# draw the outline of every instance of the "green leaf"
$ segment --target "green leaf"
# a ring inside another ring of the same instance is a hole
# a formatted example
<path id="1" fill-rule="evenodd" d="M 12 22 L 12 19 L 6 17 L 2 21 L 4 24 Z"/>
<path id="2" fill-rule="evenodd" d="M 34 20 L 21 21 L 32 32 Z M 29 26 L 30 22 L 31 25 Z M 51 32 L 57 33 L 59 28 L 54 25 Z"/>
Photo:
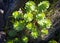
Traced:
<path id="1" fill-rule="evenodd" d="M 41 12 L 39 13 L 44 12 L 49 8 L 49 4 L 50 5 L 48 1 L 43 1 L 39 3 L 38 6 L 38 12 Z"/>
<path id="2" fill-rule="evenodd" d="M 31 23 L 29 23 L 26 25 L 27 29 L 31 30 L 33 28 L 33 24 Z"/>
<path id="3" fill-rule="evenodd" d="M 24 29 L 25 27 L 25 21 L 23 20 L 24 21 L 20 20 L 22 21 L 16 21 L 13 26 L 15 30 L 20 31 Z"/>
<path id="4" fill-rule="evenodd" d="M 24 43 L 28 43 L 28 37 L 24 36 L 22 39 Z"/>
<path id="5" fill-rule="evenodd" d="M 52 24 L 51 20 L 50 19 L 46 19 L 45 21 L 46 25 L 46 28 L 50 28 Z"/>
<path id="6" fill-rule="evenodd" d="M 49 19 L 42 19 L 44 20 L 39 20 L 37 21 L 39 25 L 45 28 L 50 28 L 52 24 L 51 20 Z"/>
<path id="7" fill-rule="evenodd" d="M 15 30 L 10 30 L 8 33 L 9 36 L 11 37 L 15 37 L 17 33 Z"/>
<path id="8" fill-rule="evenodd" d="M 23 13 L 16 11 L 14 12 L 13 12 L 12 16 L 16 19 L 23 18 Z"/>
<path id="9" fill-rule="evenodd" d="M 29 22 L 33 20 L 33 14 L 32 13 L 28 13 L 24 15 L 24 20 L 27 22 Z"/>
<path id="10" fill-rule="evenodd" d="M 12 40 L 8 40 L 7 43 L 14 43 L 14 41 Z"/>
<path id="11" fill-rule="evenodd" d="M 42 34 L 48 35 L 46 34 L 48 34 L 48 30 L 47 29 L 43 29 L 41 30 Z"/>
<path id="12" fill-rule="evenodd" d="M 49 41 L 49 43 L 58 43 L 58 42 L 54 40 L 50 40 L 52 41 Z"/>
<path id="13" fill-rule="evenodd" d="M 14 41 L 14 43 L 20 43 L 21 42 L 19 38 L 15 38 Z"/>
<path id="14" fill-rule="evenodd" d="M 37 20 L 41 20 L 45 18 L 45 14 L 43 13 L 39 13 L 41 14 L 37 14 L 36 17 Z"/>
<path id="15" fill-rule="evenodd" d="M 31 32 L 31 36 L 35 39 L 38 38 L 39 35 L 37 31 L 33 32 Z"/>
<path id="16" fill-rule="evenodd" d="M 32 23 L 28 23 L 26 26 L 28 30 L 33 31 L 37 31 L 36 26 Z"/>
<path id="17" fill-rule="evenodd" d="M 29 12 L 34 11 L 36 6 L 35 7 L 35 3 L 32 1 L 28 1 L 25 6 L 26 11 Z"/>

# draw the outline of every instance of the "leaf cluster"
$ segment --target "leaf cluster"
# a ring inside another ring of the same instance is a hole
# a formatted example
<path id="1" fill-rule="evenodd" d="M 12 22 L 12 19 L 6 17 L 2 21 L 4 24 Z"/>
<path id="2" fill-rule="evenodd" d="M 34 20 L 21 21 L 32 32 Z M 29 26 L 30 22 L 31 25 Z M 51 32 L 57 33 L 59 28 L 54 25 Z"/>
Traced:
<path id="1" fill-rule="evenodd" d="M 18 35 L 18 34 L 16 34 L 16 32 L 18 33 L 24 30 L 27 30 L 27 32 L 31 32 L 29 34 L 33 38 L 35 39 L 38 38 L 40 36 L 42 37 L 43 35 L 47 35 L 48 34 L 48 29 L 51 27 L 52 23 L 50 19 L 46 18 L 46 14 L 44 12 L 47 11 L 48 8 L 49 8 L 49 6 L 50 5 L 48 1 L 42 1 L 42 2 L 40 2 L 37 6 L 34 1 L 29 1 L 26 3 L 24 8 L 25 9 L 25 13 L 21 12 L 21 11 L 16 11 L 12 13 L 12 15 L 14 19 L 14 23 L 13 23 L 13 30 L 15 30 L 15 31 L 10 31 L 8 34 L 11 37 L 13 36 L 15 37 L 16 35 Z M 28 37 L 25 37 L 25 36 L 22 39 L 24 43 L 27 43 L 28 42 Z M 18 38 L 15 39 L 16 42 L 18 40 Z M 11 41 L 11 43 L 13 43 L 13 41 Z M 41 35 L 40 33 L 42 33 Z M 24 33 L 27 36 L 26 34 Z M 10 42 L 7 42 L 10 43 Z M 15 31 L 17 31 L 15 32 Z"/>

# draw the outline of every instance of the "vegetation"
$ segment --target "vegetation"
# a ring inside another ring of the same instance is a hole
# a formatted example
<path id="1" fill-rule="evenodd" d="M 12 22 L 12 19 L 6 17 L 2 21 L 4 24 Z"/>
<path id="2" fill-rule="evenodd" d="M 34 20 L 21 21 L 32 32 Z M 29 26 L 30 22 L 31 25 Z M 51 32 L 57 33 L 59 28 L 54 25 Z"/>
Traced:
<path id="1" fill-rule="evenodd" d="M 25 13 L 22 12 L 22 11 L 15 11 L 12 13 L 12 16 L 14 18 L 14 22 L 13 22 L 13 29 L 11 30 L 8 35 L 9 35 L 9 37 L 14 37 L 18 35 L 17 33 L 19 33 L 20 35 L 22 35 L 22 38 L 19 39 L 22 40 L 22 43 L 28 43 L 28 40 L 30 36 L 31 38 L 37 39 L 37 38 L 41 37 L 42 40 L 44 36 L 48 35 L 49 32 L 48 30 L 51 27 L 52 23 L 51 20 L 47 18 L 45 13 L 49 7 L 50 4 L 48 1 L 43 1 L 39 3 L 37 6 L 36 3 L 34 1 L 28 1 L 28 2 L 27 1 L 24 8 L 25 8 Z M 11 40 L 11 43 L 14 43 L 15 41 L 19 41 L 18 38 L 15 39 L 14 40 Z M 24 32 L 26 31 L 26 33 L 20 33 L 22 31 L 24 30 Z M 28 33 L 29 35 L 26 34 L 27 32 L 30 32 Z M 25 35 L 22 35 L 22 34 L 25 34 Z M 8 42 L 9 43 L 10 41 Z M 14 30 L 12 31 L 12 30 Z M 15 32 L 15 31 L 17 31 Z M 16 40 L 14 41 L 14 40 Z M 27 30 L 27 31 L 26 30 Z M 16 32 L 17 32 L 17 33 Z"/>
<path id="2" fill-rule="evenodd" d="M 3 18 L 0 20 L 4 20 L 2 21 L 1 22 L 0 28 L 4 28 L 5 29 L 0 29 L 0 42 L 3 43 L 60 43 L 60 30 L 59 32 L 60 28 L 60 21 L 59 23 L 60 19 L 59 21 L 60 17 L 60 14 L 59 16 L 60 12 L 60 8 L 59 3 L 60 5 L 59 1 L 60 2 L 59 0 L 23 0 L 25 1 L 21 0 L 13 0 L 15 1 L 11 0 L 7 1 L 8 0 L 4 1 L 6 0 L 2 0 L 0 1 L 0 5 L 1 9 L 0 7 L 1 11 L 0 9 L 0 14 L 4 15 L 0 17 L 1 18 Z M 2 7 L 3 5 L 3 9 Z M 4 21 L 4 23 L 2 22 Z"/>

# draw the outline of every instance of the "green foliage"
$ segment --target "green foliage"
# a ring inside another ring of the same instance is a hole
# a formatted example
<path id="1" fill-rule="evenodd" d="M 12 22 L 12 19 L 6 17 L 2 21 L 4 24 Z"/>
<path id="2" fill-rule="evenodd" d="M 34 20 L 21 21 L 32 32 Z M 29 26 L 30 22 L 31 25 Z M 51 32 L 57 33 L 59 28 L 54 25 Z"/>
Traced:
<path id="1" fill-rule="evenodd" d="M 26 26 L 28 30 L 32 31 L 36 31 L 36 26 L 32 23 L 28 23 Z"/>
<path id="2" fill-rule="evenodd" d="M 9 40 L 5 43 L 13 43 L 13 40 Z"/>
<path id="3" fill-rule="evenodd" d="M 22 21 L 16 21 L 13 26 L 15 30 L 20 31 L 24 29 L 25 27 L 25 21 L 23 20 L 24 21 L 20 20 Z"/>
<path id="4" fill-rule="evenodd" d="M 32 23 L 28 23 L 26 27 L 27 27 L 27 29 L 31 30 L 33 28 L 33 24 Z"/>
<path id="5" fill-rule="evenodd" d="M 26 13 L 21 17 L 22 13 L 18 12 L 17 11 L 13 13 L 13 16 L 14 14 L 17 14 L 15 15 L 17 19 L 19 16 L 18 14 L 20 14 L 21 19 L 23 17 L 23 20 L 20 20 L 15 22 L 14 25 L 13 24 L 15 30 L 20 31 L 23 30 L 26 27 L 28 29 L 28 31 L 31 31 L 31 36 L 34 37 L 34 40 L 35 38 L 38 38 L 38 35 L 40 35 L 38 34 L 38 31 L 37 31 L 38 29 L 37 29 L 36 23 L 40 26 L 42 27 L 42 30 L 41 30 L 43 34 L 48 34 L 48 30 L 46 30 L 46 28 L 50 28 L 51 24 L 53 24 L 51 22 L 50 19 L 47 19 L 44 12 L 49 8 L 49 5 L 50 5 L 48 1 L 43 1 L 39 3 L 37 7 L 36 4 L 33 1 L 28 1 L 25 6 Z M 43 30 L 43 28 L 45 28 L 45 30 Z M 35 12 L 33 13 L 33 12 Z M 35 20 L 37 20 L 35 21 Z M 35 22 L 37 22 L 35 23 Z M 17 16 L 16 15 L 17 15 Z M 36 18 L 35 18 L 36 17 Z"/>
<path id="6" fill-rule="evenodd" d="M 11 37 L 15 37 L 17 34 L 18 33 L 14 30 L 10 30 L 8 33 L 9 36 Z"/>
<path id="7" fill-rule="evenodd" d="M 24 15 L 24 20 L 27 22 L 29 22 L 33 20 L 33 14 L 32 13 L 28 13 Z"/>
<path id="8" fill-rule="evenodd" d="M 50 40 L 52 41 L 49 41 L 49 43 L 58 43 L 58 42 L 54 40 Z"/>
<path id="9" fill-rule="evenodd" d="M 24 18 L 23 17 L 23 13 L 21 12 L 16 11 L 14 12 L 13 12 L 12 16 L 16 19 Z"/>
<path id="10" fill-rule="evenodd" d="M 38 12 L 40 13 L 45 11 L 49 8 L 49 4 L 50 5 L 48 1 L 43 1 L 39 3 L 38 6 Z"/>
<path id="11" fill-rule="evenodd" d="M 14 41 L 14 43 L 20 43 L 21 42 L 19 38 L 15 38 Z"/>
<path id="12" fill-rule="evenodd" d="M 31 35 L 34 39 L 38 38 L 39 35 L 37 31 L 33 31 L 32 33 L 31 31 Z"/>
<path id="13" fill-rule="evenodd" d="M 25 36 L 23 37 L 22 38 L 23 43 L 28 43 L 28 37 Z"/>
<path id="14" fill-rule="evenodd" d="M 44 37 L 49 34 L 49 33 L 48 29 L 45 28 L 41 30 L 41 34 L 42 32 L 41 37 L 43 41 L 44 39 Z"/>
<path id="15" fill-rule="evenodd" d="M 50 28 L 52 24 L 51 20 L 46 18 L 46 14 L 44 12 L 49 8 L 49 5 L 50 5 L 48 1 L 43 1 L 38 4 L 37 6 L 33 1 L 28 1 L 25 6 L 25 10 L 27 11 L 25 13 L 22 13 L 18 11 L 15 11 L 15 12 L 14 11 L 12 15 L 16 21 L 13 23 L 13 29 L 20 33 L 21 36 L 21 34 L 20 31 L 24 30 L 24 32 L 26 31 L 27 34 L 27 31 L 26 30 L 28 30 L 28 32 L 30 32 L 29 36 L 33 37 L 34 39 L 38 38 L 38 36 L 41 36 L 41 34 L 39 34 L 40 33 L 44 34 L 44 35 L 47 35 L 49 33 L 47 28 Z M 28 43 L 28 37 L 25 36 L 22 39 L 23 42 L 22 43 Z M 9 33 L 9 36 L 11 34 L 11 36 L 14 36 L 14 32 L 13 33 L 11 32 Z M 16 43 L 20 43 L 18 42 L 20 40 L 17 38 L 14 41 L 16 41 Z M 25 33 L 22 34 L 27 35 Z M 23 18 L 23 19 L 20 19 L 20 18 Z M 40 27 L 42 27 L 40 28 Z M 11 34 L 12 33 L 12 34 Z M 13 34 L 13 35 L 12 34 Z M 27 36 L 28 36 L 28 35 Z"/>
<path id="16" fill-rule="evenodd" d="M 26 11 L 29 12 L 34 11 L 36 8 L 35 3 L 32 1 L 28 1 L 25 6 Z"/>
<path id="17" fill-rule="evenodd" d="M 45 19 L 45 14 L 43 13 L 38 14 L 36 15 L 36 19 L 39 20 Z"/>
<path id="18" fill-rule="evenodd" d="M 39 25 L 43 27 L 44 28 L 51 28 L 49 27 L 53 24 L 52 23 L 49 19 L 42 19 L 44 20 L 39 20 L 37 21 Z"/>
<path id="19" fill-rule="evenodd" d="M 19 38 L 15 38 L 13 39 L 8 39 L 7 43 L 21 43 L 22 41 L 21 42 Z"/>
<path id="20" fill-rule="evenodd" d="M 41 31 L 42 33 L 47 35 L 48 34 L 48 30 L 46 29 L 42 29 Z"/>

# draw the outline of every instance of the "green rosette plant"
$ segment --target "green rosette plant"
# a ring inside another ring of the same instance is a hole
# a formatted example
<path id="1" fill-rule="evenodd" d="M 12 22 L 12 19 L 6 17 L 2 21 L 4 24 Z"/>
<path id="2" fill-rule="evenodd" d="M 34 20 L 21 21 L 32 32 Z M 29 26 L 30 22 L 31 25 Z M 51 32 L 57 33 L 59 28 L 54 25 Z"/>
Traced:
<path id="1" fill-rule="evenodd" d="M 45 19 L 41 20 L 38 20 L 37 22 L 41 27 L 46 28 L 51 28 L 49 27 L 53 24 L 52 23 L 49 19 Z"/>
<path id="2" fill-rule="evenodd" d="M 43 41 L 44 39 L 44 37 L 49 34 L 48 29 L 45 28 L 41 30 L 41 37 Z"/>
<path id="3" fill-rule="evenodd" d="M 23 36 L 22 39 L 23 43 L 28 43 L 28 39 L 29 40 L 27 36 Z"/>
<path id="4" fill-rule="evenodd" d="M 14 11 L 12 15 L 14 17 L 12 18 L 19 19 L 23 18 L 23 13 L 18 11 Z"/>
<path id="5" fill-rule="evenodd" d="M 29 22 L 33 20 L 33 14 L 32 13 L 28 13 L 24 15 L 24 20 L 27 22 Z"/>
<path id="6" fill-rule="evenodd" d="M 39 3 L 38 6 L 38 11 L 39 13 L 44 12 L 48 9 L 50 4 L 49 3 L 48 1 L 43 1 Z"/>
<path id="7" fill-rule="evenodd" d="M 36 20 L 39 21 L 37 20 L 42 20 L 46 18 L 45 14 L 43 13 L 38 14 L 36 16 Z"/>
<path id="8" fill-rule="evenodd" d="M 35 11 L 36 7 L 35 3 L 32 1 L 28 1 L 25 6 L 25 8 L 26 12 L 30 12 Z"/>
<path id="9" fill-rule="evenodd" d="M 37 31 L 33 31 L 32 30 L 31 35 L 34 39 L 38 38 L 39 34 Z"/>
<path id="10" fill-rule="evenodd" d="M 26 26 L 27 29 L 31 31 L 36 31 L 37 30 L 35 25 L 32 23 L 28 23 Z"/>
<path id="11" fill-rule="evenodd" d="M 37 6 L 33 1 L 28 1 L 25 5 L 25 7 L 24 7 L 26 11 L 27 12 L 23 13 L 17 11 L 13 12 L 12 16 L 13 16 L 16 21 L 13 23 L 13 29 L 17 31 L 18 32 L 22 31 L 22 30 L 26 30 L 30 31 L 30 32 L 29 36 L 33 37 L 35 39 L 39 37 L 39 36 L 43 37 L 41 36 L 46 35 L 49 33 L 48 29 L 50 28 L 52 24 L 51 20 L 47 18 L 45 13 L 44 12 L 48 10 L 46 9 L 48 9 L 50 4 L 49 3 L 48 1 L 44 1 L 40 2 Z M 28 37 L 23 37 L 22 39 L 24 43 L 28 43 Z M 27 35 L 24 33 L 23 33 L 23 34 Z M 20 20 L 20 18 L 21 18 L 21 19 Z M 22 18 L 23 18 L 23 19 L 22 20 Z M 17 19 L 19 20 L 16 20 Z M 24 32 L 25 32 L 26 31 L 24 31 Z M 20 34 L 21 34 L 21 33 L 20 32 Z M 40 33 L 41 33 L 41 34 L 40 35 Z"/>
<path id="12" fill-rule="evenodd" d="M 23 20 L 19 21 L 16 21 L 13 26 L 14 28 L 14 30 L 18 31 L 22 31 L 25 27 L 25 21 Z"/>

